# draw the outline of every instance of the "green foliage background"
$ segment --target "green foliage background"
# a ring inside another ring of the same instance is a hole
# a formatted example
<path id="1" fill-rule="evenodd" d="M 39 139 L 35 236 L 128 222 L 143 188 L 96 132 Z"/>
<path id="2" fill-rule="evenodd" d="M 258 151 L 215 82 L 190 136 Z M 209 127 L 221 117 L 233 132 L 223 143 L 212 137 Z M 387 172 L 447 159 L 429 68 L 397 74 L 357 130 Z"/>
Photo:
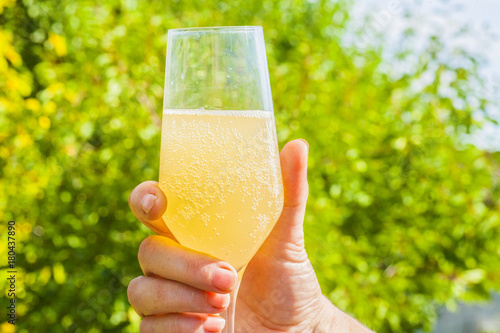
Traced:
<path id="1" fill-rule="evenodd" d="M 136 221 L 126 204 L 130 190 L 144 180 L 157 179 L 167 29 L 180 27 L 226 25 L 262 25 L 264 29 L 280 145 L 299 136 L 310 141 L 310 196 L 306 221 L 307 248 L 325 293 L 335 304 L 379 332 L 411 332 L 430 329 L 439 305 L 453 306 L 458 299 L 486 298 L 492 290 L 500 290 L 499 156 L 462 143 L 464 134 L 480 126 L 479 120 L 490 102 L 481 96 L 481 80 L 476 76 L 478 62 L 462 50 L 446 50 L 437 35 L 428 40 L 425 52 L 413 52 L 414 34 L 409 30 L 391 62 L 381 58 L 387 46 L 374 34 L 375 47 L 342 46 L 342 39 L 347 33 L 360 37 L 363 31 L 348 31 L 350 2 L 285 0 L 277 1 L 70 1 L 0 0 L 0 227 L 3 245 L 8 219 L 17 220 L 18 282 L 18 332 L 137 332 L 139 320 L 127 302 L 126 285 L 141 272 L 135 257 L 139 243 L 150 233 Z M 9 332 L 11 327 L 3 322 L 1 332 Z M 0 248 L 1 257 L 6 258 L 6 245 Z M 1 278 L 0 286 L 5 290 L 6 279 Z"/>

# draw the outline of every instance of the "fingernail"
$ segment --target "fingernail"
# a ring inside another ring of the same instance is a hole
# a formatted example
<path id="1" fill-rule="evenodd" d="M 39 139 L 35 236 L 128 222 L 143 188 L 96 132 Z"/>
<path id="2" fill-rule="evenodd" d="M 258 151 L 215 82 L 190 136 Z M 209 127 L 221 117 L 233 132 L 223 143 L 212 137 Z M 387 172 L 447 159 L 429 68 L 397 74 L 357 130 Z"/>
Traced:
<path id="1" fill-rule="evenodd" d="M 307 148 L 308 152 L 309 150 L 309 146 L 308 142 L 304 139 L 299 139 L 302 141 L 306 144 Z"/>
<path id="2" fill-rule="evenodd" d="M 225 325 L 225 321 L 223 318 L 216 316 L 208 316 L 204 324 L 203 325 L 204 330 L 212 332 L 217 332 L 221 331 L 224 327 Z"/>
<path id="3" fill-rule="evenodd" d="M 220 267 L 216 269 L 212 278 L 212 284 L 217 288 L 222 291 L 227 292 L 231 291 L 236 281 L 236 274 L 231 270 L 226 268 Z"/>
<path id="4" fill-rule="evenodd" d="M 207 300 L 209 304 L 218 309 L 222 309 L 227 307 L 229 305 L 230 301 L 230 295 L 228 294 L 220 294 L 209 292 L 207 292 Z"/>
<path id="5" fill-rule="evenodd" d="M 156 196 L 152 194 L 146 194 L 143 198 L 141 202 L 141 206 L 143 211 L 147 214 L 148 214 L 154 205 L 156 200 L 157 200 L 157 196 Z"/>

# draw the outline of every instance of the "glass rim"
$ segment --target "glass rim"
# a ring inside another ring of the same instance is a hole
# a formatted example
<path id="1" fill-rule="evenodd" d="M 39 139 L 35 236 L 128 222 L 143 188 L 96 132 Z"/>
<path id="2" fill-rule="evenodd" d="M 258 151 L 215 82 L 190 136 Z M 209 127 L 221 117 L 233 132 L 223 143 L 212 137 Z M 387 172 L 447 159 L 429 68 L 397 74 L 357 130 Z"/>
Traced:
<path id="1" fill-rule="evenodd" d="M 197 27 L 181 28 L 169 29 L 167 33 L 180 34 L 184 33 L 203 32 L 239 32 L 258 31 L 262 31 L 262 26 L 216 26 L 212 27 Z"/>

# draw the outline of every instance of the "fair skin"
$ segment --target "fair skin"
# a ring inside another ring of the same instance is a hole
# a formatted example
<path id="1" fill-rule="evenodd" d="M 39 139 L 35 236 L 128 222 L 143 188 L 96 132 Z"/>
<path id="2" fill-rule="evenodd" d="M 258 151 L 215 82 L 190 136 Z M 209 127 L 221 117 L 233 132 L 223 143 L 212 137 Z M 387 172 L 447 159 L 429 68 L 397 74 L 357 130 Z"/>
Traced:
<path id="1" fill-rule="evenodd" d="M 280 155 L 285 195 L 284 207 L 280 218 L 270 235 L 247 266 L 238 294 L 236 313 L 236 332 L 246 333 L 255 332 L 267 333 L 280 332 L 372 332 L 357 321 L 338 309 L 323 296 L 317 279 L 304 247 L 303 223 L 308 193 L 307 174 L 308 144 L 301 140 L 295 140 L 286 144 Z M 227 308 L 230 293 L 237 284 L 237 273 L 229 264 L 205 254 L 193 251 L 178 244 L 162 220 L 162 216 L 167 206 L 167 200 L 155 182 L 149 181 L 141 184 L 132 191 L 129 200 L 130 207 L 137 218 L 157 234 L 144 240 L 139 249 L 139 262 L 144 274 L 130 282 L 128 289 L 129 302 L 142 318 L 140 332 L 200 333 L 205 332 L 221 332 L 225 321 L 217 315 Z"/>

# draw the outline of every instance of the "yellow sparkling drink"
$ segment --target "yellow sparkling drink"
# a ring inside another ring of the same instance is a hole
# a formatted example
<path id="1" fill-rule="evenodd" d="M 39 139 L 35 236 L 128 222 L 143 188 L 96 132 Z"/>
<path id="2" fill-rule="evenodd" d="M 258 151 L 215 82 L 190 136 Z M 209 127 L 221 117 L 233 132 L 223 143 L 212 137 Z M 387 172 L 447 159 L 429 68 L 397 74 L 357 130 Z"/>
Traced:
<path id="1" fill-rule="evenodd" d="M 171 231 L 181 244 L 192 249 L 209 254 L 226 261 L 239 270 L 247 264 L 271 231 L 281 213 L 283 205 L 283 190 L 273 111 L 216 111 L 194 110 L 164 110 L 163 117 L 160 170 L 160 187 L 168 198 L 168 206 L 163 218 Z"/>

